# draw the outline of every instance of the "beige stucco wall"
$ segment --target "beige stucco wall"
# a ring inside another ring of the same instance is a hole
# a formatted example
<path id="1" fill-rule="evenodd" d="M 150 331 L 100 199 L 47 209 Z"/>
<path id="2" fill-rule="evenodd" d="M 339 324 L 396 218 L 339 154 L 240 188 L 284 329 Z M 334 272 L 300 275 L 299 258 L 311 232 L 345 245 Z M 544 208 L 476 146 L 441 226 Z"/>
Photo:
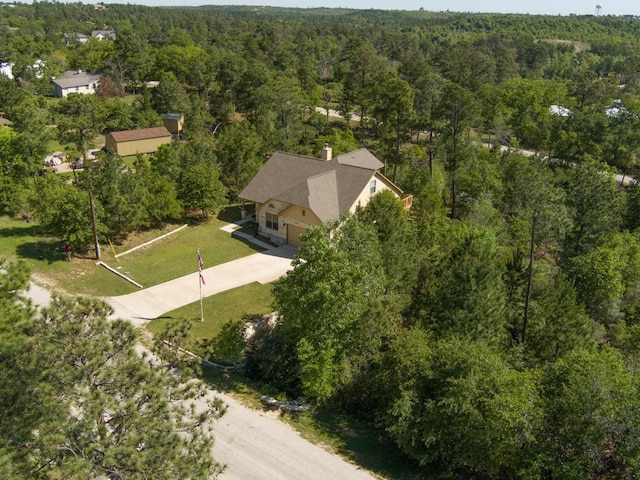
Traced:
<path id="1" fill-rule="evenodd" d="M 256 204 L 256 217 L 259 227 L 259 232 L 269 238 L 276 243 L 282 244 L 286 243 L 286 224 L 283 217 L 281 215 L 290 205 L 290 204 L 273 200 L 270 200 L 262 204 Z M 274 214 L 279 216 L 278 223 L 278 231 L 266 227 L 266 212 Z"/>
<path id="2" fill-rule="evenodd" d="M 262 204 L 256 204 L 256 217 L 259 227 L 259 232 L 276 243 L 282 244 L 287 243 L 287 232 L 288 226 L 292 226 L 297 232 L 297 228 L 305 228 L 310 225 L 321 225 L 322 223 L 315 213 L 308 208 L 303 208 L 299 206 L 273 200 L 270 200 Z M 389 185 L 384 177 L 380 175 L 374 175 L 370 178 L 376 180 L 376 190 L 374 194 L 370 194 L 370 180 L 350 209 L 353 214 L 358 205 L 366 206 L 372 196 L 384 190 L 391 190 L 398 197 L 396 190 Z M 277 215 L 279 223 L 277 231 L 266 228 L 266 214 L 267 212 Z"/>
<path id="3" fill-rule="evenodd" d="M 291 224 L 302 227 L 305 227 L 309 225 L 321 225 L 322 223 L 318 217 L 316 216 L 314 212 L 307 208 L 303 208 L 296 205 L 292 205 L 281 213 L 287 224 Z"/>
<path id="4" fill-rule="evenodd" d="M 376 174 L 371 177 L 369 182 L 367 182 L 366 186 L 359 195 L 353 205 L 350 207 L 350 212 L 354 214 L 358 206 L 363 207 L 367 205 L 373 195 L 377 194 L 384 190 L 392 190 L 397 197 L 397 193 L 386 184 L 384 177 Z M 376 190 L 374 194 L 370 193 L 370 181 L 375 179 L 376 181 Z"/>
<path id="5" fill-rule="evenodd" d="M 114 151 L 120 155 L 123 156 L 135 155 L 139 153 L 154 153 L 160 145 L 170 143 L 172 139 L 170 135 L 162 137 L 117 143 L 111 135 L 107 135 L 105 142 L 108 150 Z"/>

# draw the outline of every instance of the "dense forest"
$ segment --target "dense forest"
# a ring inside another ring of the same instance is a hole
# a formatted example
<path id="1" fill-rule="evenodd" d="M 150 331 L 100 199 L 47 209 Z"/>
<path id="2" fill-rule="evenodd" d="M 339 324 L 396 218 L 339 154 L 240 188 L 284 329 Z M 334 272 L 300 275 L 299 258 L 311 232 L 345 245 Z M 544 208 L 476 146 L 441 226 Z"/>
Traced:
<path id="1" fill-rule="evenodd" d="M 310 228 L 290 274 L 275 283 L 273 293 L 280 322 L 255 336 L 244 353 L 247 374 L 292 395 L 334 407 L 369 420 L 430 478 L 522 479 L 632 479 L 640 473 L 640 189 L 635 181 L 640 159 L 640 20 L 632 17 L 499 15 L 335 9 L 284 9 L 261 7 L 152 8 L 133 5 L 94 5 L 37 2 L 0 5 L 0 62 L 13 63 L 13 78 L 0 76 L 0 110 L 12 126 L 0 128 L 0 214 L 25 217 L 41 223 L 51 234 L 80 246 L 90 244 L 92 235 L 86 191 L 93 191 L 101 235 L 122 239 L 131 232 L 185 217 L 199 219 L 232 201 L 275 150 L 318 156 L 326 142 L 337 155 L 365 146 L 385 163 L 385 174 L 415 198 L 410 212 L 389 195 L 379 194 L 364 209 L 321 228 Z M 105 132 L 160 125 L 165 112 L 184 112 L 186 141 L 163 146 L 155 155 L 126 161 L 114 154 L 103 154 L 74 178 L 42 173 L 43 158 L 55 141 L 77 158 Z M 53 99 L 50 78 L 72 68 L 105 74 L 98 94 Z M 114 29 L 116 41 L 74 41 L 96 29 Z"/>

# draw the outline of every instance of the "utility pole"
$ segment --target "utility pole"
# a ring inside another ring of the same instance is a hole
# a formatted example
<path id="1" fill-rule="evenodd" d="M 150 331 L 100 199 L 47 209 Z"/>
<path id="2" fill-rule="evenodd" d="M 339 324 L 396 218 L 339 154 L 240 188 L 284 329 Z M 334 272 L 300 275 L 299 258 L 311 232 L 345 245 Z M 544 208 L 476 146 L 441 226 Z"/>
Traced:
<path id="1" fill-rule="evenodd" d="M 92 192 L 91 189 L 88 190 L 91 210 L 92 228 L 95 248 L 96 260 L 100 260 L 100 247 L 98 241 L 97 230 L 96 223 L 95 208 L 92 196 Z"/>

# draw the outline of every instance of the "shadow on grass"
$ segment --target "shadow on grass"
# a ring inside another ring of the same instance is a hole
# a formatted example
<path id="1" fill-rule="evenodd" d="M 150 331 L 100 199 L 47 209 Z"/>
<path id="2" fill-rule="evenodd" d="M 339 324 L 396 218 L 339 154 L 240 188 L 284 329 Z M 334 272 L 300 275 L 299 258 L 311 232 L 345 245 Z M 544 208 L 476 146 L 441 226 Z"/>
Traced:
<path id="1" fill-rule="evenodd" d="M 242 206 L 240 205 L 233 205 L 225 208 L 221 210 L 218 214 L 216 218 L 221 221 L 228 223 L 232 223 L 237 221 L 242 218 L 241 212 Z M 255 207 L 252 203 L 244 206 L 245 214 L 247 216 L 254 214 Z"/>
<path id="2" fill-rule="evenodd" d="M 245 244 L 246 245 L 257 252 L 262 252 L 266 249 L 249 240 L 240 236 L 234 235 L 232 235 L 234 239 L 235 240 Z"/>
<path id="3" fill-rule="evenodd" d="M 0 228 L 0 237 L 26 237 L 43 236 L 45 235 L 41 228 L 37 225 L 31 224 L 26 224 L 26 226 L 20 227 L 16 227 Z"/>
<path id="4" fill-rule="evenodd" d="M 404 480 L 426 480 L 434 477 L 425 473 L 418 465 L 406 457 L 388 437 L 385 433 L 366 421 L 342 414 L 334 409 L 326 408 L 317 408 L 312 414 L 312 421 L 316 427 L 334 438 L 339 439 L 338 452 L 367 470 L 373 471 L 387 479 Z"/>
<path id="5" fill-rule="evenodd" d="M 228 223 L 232 223 L 237 221 L 241 219 L 240 206 L 231 206 L 223 209 L 218 213 L 216 218 L 221 221 Z"/>
<path id="6" fill-rule="evenodd" d="M 20 244 L 16 248 L 16 254 L 20 257 L 26 259 L 31 259 L 45 261 L 49 264 L 61 261 L 66 261 L 67 258 L 64 247 L 64 242 L 56 240 L 47 241 L 28 242 Z"/>

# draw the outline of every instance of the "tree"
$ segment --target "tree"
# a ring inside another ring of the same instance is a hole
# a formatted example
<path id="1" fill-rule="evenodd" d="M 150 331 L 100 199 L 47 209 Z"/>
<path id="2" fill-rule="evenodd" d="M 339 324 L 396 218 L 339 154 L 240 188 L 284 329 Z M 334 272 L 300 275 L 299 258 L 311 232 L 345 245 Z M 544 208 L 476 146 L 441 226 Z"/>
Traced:
<path id="1" fill-rule="evenodd" d="M 387 354 L 388 382 L 384 386 L 389 392 L 390 402 L 383 421 L 386 429 L 402 451 L 422 465 L 439 468 L 449 475 L 478 476 L 485 478 L 517 478 L 520 469 L 528 464 L 529 449 L 535 445 L 537 432 L 542 419 L 536 376 L 535 372 L 519 372 L 513 369 L 493 350 L 482 343 L 457 339 L 433 341 L 424 332 L 414 328 L 403 332 L 391 345 Z"/>
<path id="2" fill-rule="evenodd" d="M 519 335 L 515 335 L 521 343 L 525 344 L 529 315 L 529 310 L 533 288 L 535 250 L 538 245 L 561 238 L 567 222 L 567 215 L 563 207 L 563 198 L 562 191 L 554 186 L 551 173 L 547 166 L 535 158 L 529 158 L 519 155 L 509 155 L 504 170 L 503 184 L 505 185 L 504 198 L 505 211 L 511 216 L 512 223 L 526 228 L 528 239 L 527 245 L 528 259 L 526 287 L 524 297 L 523 319 Z"/>
<path id="3" fill-rule="evenodd" d="M 75 143 L 80 153 L 84 153 L 86 149 L 94 144 L 94 137 L 103 129 L 105 120 L 104 113 L 105 112 L 104 105 L 100 98 L 95 95 L 85 95 L 77 93 L 71 93 L 59 102 L 56 108 L 58 115 L 58 130 L 65 141 Z"/>
<path id="4" fill-rule="evenodd" d="M 616 478 L 627 478 L 640 467 L 640 446 L 635 432 L 640 419 L 637 405 L 638 385 L 636 375 L 625 363 L 618 352 L 606 345 L 599 349 L 578 349 L 551 365 L 544 371 L 543 390 L 545 417 L 540 439 L 539 471 L 531 474 L 537 477 L 576 479 L 612 476 Z"/>
<path id="5" fill-rule="evenodd" d="M 445 251 L 434 266 L 425 266 L 414 294 L 414 304 L 412 308 L 416 311 L 421 324 L 438 338 L 448 338 L 453 336 L 474 341 L 480 340 L 503 349 L 507 344 L 507 317 L 505 313 L 505 293 L 498 248 L 494 234 L 489 230 L 471 226 L 462 225 L 448 238 L 449 250 Z"/>
<path id="6" fill-rule="evenodd" d="M 390 191 L 384 190 L 373 197 L 369 202 L 358 214 L 363 223 L 373 225 L 377 234 L 387 281 L 386 292 L 409 295 L 416 281 L 418 272 L 417 253 L 417 238 L 414 225 L 411 220 L 401 201 Z"/>
<path id="7" fill-rule="evenodd" d="M 538 275 L 535 281 L 538 286 L 538 291 L 532 300 L 531 313 L 528 326 L 527 341 L 525 348 L 528 358 L 538 363 L 546 363 L 567 355 L 575 349 L 595 347 L 596 341 L 597 325 L 585 311 L 584 304 L 578 301 L 576 290 L 572 283 L 561 273 L 549 278 L 549 273 L 547 269 Z"/>
<path id="8" fill-rule="evenodd" d="M 18 134 L 8 127 L 0 127 L 0 171 L 3 175 L 0 175 L 0 213 L 14 215 L 24 208 L 29 190 L 27 183 L 29 172 L 25 170 L 18 140 Z"/>
<path id="9" fill-rule="evenodd" d="M 103 72 L 106 66 L 115 55 L 115 43 L 111 41 L 102 41 L 96 38 L 92 37 L 76 48 L 69 51 L 69 68 L 75 70 L 87 70 L 95 72 Z"/>
<path id="10" fill-rule="evenodd" d="M 540 152 L 547 147 L 551 132 L 551 114 L 549 109 L 552 104 L 561 104 L 566 94 L 566 90 L 563 85 L 559 83 L 540 80 L 513 79 L 506 82 L 504 88 L 504 102 L 509 115 L 508 123 L 513 132 L 521 143 Z"/>
<path id="11" fill-rule="evenodd" d="M 14 164 L 15 173 L 20 172 L 24 177 L 32 176 L 35 182 L 37 174 L 41 172 L 43 159 L 47 151 L 47 144 L 51 137 L 47 124 L 46 118 L 41 112 L 34 98 L 28 98 L 18 104 L 11 107 L 8 112 L 14 120 L 12 128 L 20 134 L 16 140 L 19 153 L 18 162 Z"/>
<path id="12" fill-rule="evenodd" d="M 181 113 L 188 110 L 190 104 L 187 92 L 172 73 L 164 73 L 160 78 L 158 86 L 151 90 L 151 103 L 155 111 L 160 114 L 171 113 Z"/>
<path id="13" fill-rule="evenodd" d="M 80 190 L 77 186 L 66 182 L 63 177 L 51 175 L 43 178 L 39 183 L 39 190 L 33 194 L 30 200 L 30 208 L 34 216 L 45 228 L 48 233 L 69 241 L 80 251 L 93 242 L 93 235 L 89 197 L 86 191 Z M 104 217 L 102 207 L 98 204 L 96 208 L 97 223 L 96 228 L 101 235 L 106 232 L 106 228 L 100 219 Z"/>
<path id="14" fill-rule="evenodd" d="M 163 176 L 152 169 L 147 159 L 143 157 L 138 157 L 135 163 L 135 175 L 140 178 L 148 194 L 146 197 L 146 217 L 151 225 L 162 225 L 166 222 L 179 218 L 182 212 L 182 206 L 177 198 L 177 190 L 176 183 Z"/>
<path id="15" fill-rule="evenodd" d="M 392 181 L 396 183 L 396 176 L 398 165 L 400 162 L 400 149 L 402 142 L 406 136 L 407 129 L 411 122 L 413 113 L 414 93 L 409 84 L 405 81 L 396 77 L 392 77 L 385 82 L 377 85 L 375 90 L 376 101 L 373 113 L 379 123 L 381 122 L 385 130 L 390 132 L 393 131 L 394 155 L 394 165 L 392 177 Z M 385 161 L 385 175 L 387 174 Z"/>
<path id="16" fill-rule="evenodd" d="M 376 240 L 372 227 L 359 223 L 355 216 L 342 225 L 352 232 L 348 240 L 343 229 L 333 229 L 333 238 L 320 227 L 309 227 L 300 239 L 305 242 L 293 263 L 293 269 L 275 283 L 273 290 L 275 306 L 280 315 L 280 322 L 278 326 L 284 339 L 296 351 L 303 394 L 324 402 L 348 381 L 350 371 L 346 367 L 350 353 L 359 350 L 354 343 L 354 335 L 365 312 L 369 301 L 382 293 L 380 254 L 370 247 Z"/>
<path id="17" fill-rule="evenodd" d="M 263 117 L 270 120 L 282 138 L 278 146 L 296 145 L 301 131 L 300 126 L 309 104 L 308 99 L 299 82 L 295 77 L 282 74 L 268 80 L 264 85 L 260 86 L 254 94 L 256 109 L 249 118 L 253 121 L 257 117 Z"/>
<path id="18" fill-rule="evenodd" d="M 187 212 L 200 212 L 201 216 L 206 217 L 211 213 L 215 212 L 225 203 L 227 190 L 219 179 L 219 171 L 217 167 L 206 165 L 194 165 L 184 169 L 181 173 L 178 182 L 178 198 L 182 203 Z"/>
<path id="19" fill-rule="evenodd" d="M 262 147 L 261 139 L 249 123 L 245 122 L 235 122 L 222 129 L 218 137 L 218 141 L 216 145 L 216 156 L 221 165 L 222 176 L 229 190 L 229 196 L 236 199 L 238 195 L 255 175 L 262 165 L 261 151 Z"/>
<path id="20" fill-rule="evenodd" d="M 154 56 L 152 52 L 152 48 L 148 41 L 142 36 L 140 31 L 128 22 L 118 32 L 117 38 L 114 42 L 117 56 L 109 65 L 109 69 L 112 73 L 113 78 L 117 78 L 123 87 L 128 86 L 130 91 L 136 92 L 140 83 L 149 79 Z"/>
<path id="21" fill-rule="evenodd" d="M 93 192 L 94 197 L 102 207 L 101 223 L 108 227 L 110 234 L 120 236 L 149 224 L 146 214 L 149 194 L 140 175 L 136 175 L 128 169 L 118 154 L 109 153 L 101 156 L 98 162 L 87 163 L 80 178 L 82 187 Z"/>
<path id="22" fill-rule="evenodd" d="M 618 190 L 615 186 L 615 180 L 611 171 L 607 170 L 605 166 L 585 157 L 580 164 L 565 171 L 565 181 L 564 186 L 567 193 L 567 204 L 573 221 L 566 239 L 563 255 L 566 258 L 587 253 L 591 251 L 599 245 L 611 234 L 618 231 L 622 222 L 622 199 Z"/>
<path id="23" fill-rule="evenodd" d="M 112 309 L 100 301 L 88 299 L 67 300 L 58 297 L 38 316 L 18 301 L 20 295 L 14 290 L 0 301 L 0 318 L 3 343 L 13 348 L 3 348 L 0 356 L 2 381 L 0 389 L 4 407 L 0 422 L 0 469 L 10 470 L 13 478 L 209 478 L 217 475 L 223 469 L 211 456 L 212 436 L 203 424 L 224 414 L 225 407 L 219 400 L 203 401 L 204 385 L 192 380 L 187 382 L 175 373 L 137 354 L 138 333 L 130 323 L 122 320 L 106 321 Z M 0 289 L 8 286 L 26 288 L 25 276 L 10 266 L 0 276 Z M 16 312 L 23 318 L 17 322 Z"/>
<path id="24" fill-rule="evenodd" d="M 457 196 L 457 177 L 459 165 L 469 156 L 469 141 L 467 135 L 477 112 L 477 103 L 471 92 L 457 84 L 449 82 L 445 87 L 437 112 L 438 117 L 442 122 L 439 126 L 440 140 L 444 157 L 444 161 L 450 187 L 450 214 L 452 218 L 456 218 Z"/>

